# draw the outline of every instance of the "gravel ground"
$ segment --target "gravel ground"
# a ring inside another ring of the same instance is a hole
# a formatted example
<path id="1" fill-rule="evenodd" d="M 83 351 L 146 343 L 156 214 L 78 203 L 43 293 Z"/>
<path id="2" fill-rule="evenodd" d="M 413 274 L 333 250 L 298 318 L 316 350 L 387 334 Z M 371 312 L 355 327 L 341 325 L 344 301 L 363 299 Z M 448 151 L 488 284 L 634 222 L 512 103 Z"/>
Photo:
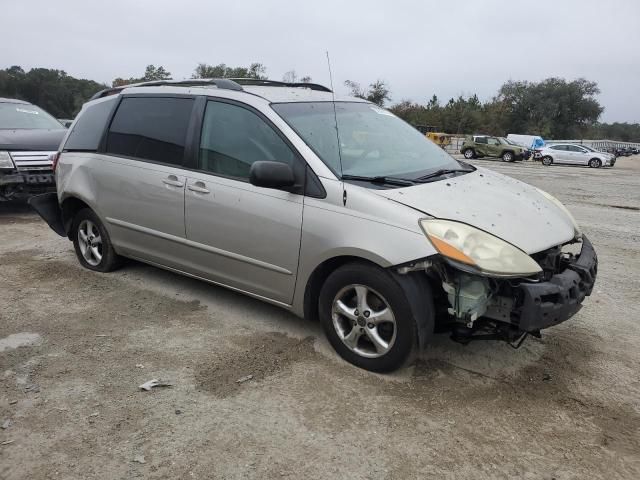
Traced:
<path id="1" fill-rule="evenodd" d="M 640 478 L 640 157 L 622 158 L 612 170 L 478 160 L 474 162 L 526 181 L 555 194 L 571 209 L 598 251 L 601 267 L 594 292 L 578 316 L 514 350 L 504 343 L 478 342 L 465 347 L 451 342 L 446 335 L 438 335 L 415 366 L 387 376 L 368 373 L 344 363 L 332 352 L 318 325 L 298 319 L 279 309 L 226 290 L 133 262 L 115 273 L 103 275 L 81 269 L 69 242 L 57 236 L 24 207 L 4 204 L 0 210 L 0 479 L 184 478 L 355 478 L 359 479 L 478 478 Z M 143 392 L 137 387 L 153 377 L 172 382 L 174 386 Z"/>

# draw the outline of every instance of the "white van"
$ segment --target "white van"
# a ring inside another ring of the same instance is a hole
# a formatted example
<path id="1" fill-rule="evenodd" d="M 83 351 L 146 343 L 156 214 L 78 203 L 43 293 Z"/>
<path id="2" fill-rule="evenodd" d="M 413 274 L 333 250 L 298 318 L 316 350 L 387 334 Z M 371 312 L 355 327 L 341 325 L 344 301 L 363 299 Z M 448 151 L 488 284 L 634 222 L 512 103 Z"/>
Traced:
<path id="1" fill-rule="evenodd" d="M 533 135 L 508 134 L 506 139 L 518 145 L 522 146 L 531 150 L 539 149 L 545 146 L 545 143 L 542 137 Z"/>

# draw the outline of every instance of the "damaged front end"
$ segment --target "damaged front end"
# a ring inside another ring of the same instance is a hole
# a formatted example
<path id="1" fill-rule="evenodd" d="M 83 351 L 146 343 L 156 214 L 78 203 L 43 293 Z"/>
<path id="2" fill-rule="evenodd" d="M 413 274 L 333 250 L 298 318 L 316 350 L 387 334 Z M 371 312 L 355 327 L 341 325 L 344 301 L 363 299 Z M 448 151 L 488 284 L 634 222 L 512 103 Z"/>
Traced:
<path id="1" fill-rule="evenodd" d="M 465 344 L 475 340 L 505 340 L 517 348 L 529 333 L 539 337 L 541 330 L 566 321 L 579 311 L 586 296 L 591 295 L 597 272 L 597 258 L 594 248 L 587 238 L 583 236 L 581 242 L 555 247 L 531 256 L 540 267 L 541 272 L 535 275 L 518 278 L 496 276 L 475 271 L 466 266 L 440 256 L 435 256 L 420 264 L 431 280 L 431 285 L 441 292 L 436 297 L 436 305 L 440 311 L 438 329 L 451 331 L 453 340 Z M 405 267 L 398 272 L 404 273 L 416 267 Z"/>

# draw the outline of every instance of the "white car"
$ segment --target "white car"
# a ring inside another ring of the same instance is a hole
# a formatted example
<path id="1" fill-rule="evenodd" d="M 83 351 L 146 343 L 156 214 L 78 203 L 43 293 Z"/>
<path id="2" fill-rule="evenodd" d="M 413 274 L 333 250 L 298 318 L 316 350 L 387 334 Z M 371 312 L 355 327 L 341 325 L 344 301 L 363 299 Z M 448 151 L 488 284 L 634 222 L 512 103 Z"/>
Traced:
<path id="1" fill-rule="evenodd" d="M 615 156 L 611 154 L 597 151 L 592 148 L 585 145 L 567 144 L 555 144 L 546 146 L 541 149 L 542 161 L 543 165 L 549 166 L 555 163 L 560 164 L 583 165 L 594 168 L 598 168 L 604 166 L 609 166 L 613 167 L 615 163 Z"/>

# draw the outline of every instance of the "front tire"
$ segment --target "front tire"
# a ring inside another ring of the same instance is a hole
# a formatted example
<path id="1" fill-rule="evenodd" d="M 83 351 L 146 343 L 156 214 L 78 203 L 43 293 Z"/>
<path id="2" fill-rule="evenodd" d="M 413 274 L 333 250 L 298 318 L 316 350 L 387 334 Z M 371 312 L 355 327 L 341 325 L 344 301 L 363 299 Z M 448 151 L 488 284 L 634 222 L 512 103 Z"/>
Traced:
<path id="1" fill-rule="evenodd" d="M 405 291 L 388 272 L 375 266 L 359 263 L 350 263 L 335 270 L 326 280 L 321 290 L 319 298 L 319 311 L 321 324 L 329 341 L 338 354 L 347 361 L 361 368 L 376 372 L 388 372 L 399 368 L 412 360 L 418 349 L 418 325 Z"/>
<path id="2" fill-rule="evenodd" d="M 552 165 L 553 161 L 552 157 L 548 156 L 544 156 L 541 161 L 543 165 L 548 166 Z"/>
<path id="3" fill-rule="evenodd" d="M 75 252 L 82 266 L 90 270 L 102 272 L 109 272 L 114 270 L 122 264 L 122 258 L 115 251 L 109 237 L 108 233 L 98 216 L 88 207 L 79 211 L 74 217 L 71 231 Z"/>
<path id="4" fill-rule="evenodd" d="M 598 159 L 596 158 L 594 158 L 590 160 L 588 165 L 592 168 L 599 168 L 602 166 L 602 162 Z"/>
<path id="5" fill-rule="evenodd" d="M 514 160 L 514 154 L 511 152 L 508 151 L 503 153 L 502 157 L 501 157 L 503 162 L 513 162 Z"/>

